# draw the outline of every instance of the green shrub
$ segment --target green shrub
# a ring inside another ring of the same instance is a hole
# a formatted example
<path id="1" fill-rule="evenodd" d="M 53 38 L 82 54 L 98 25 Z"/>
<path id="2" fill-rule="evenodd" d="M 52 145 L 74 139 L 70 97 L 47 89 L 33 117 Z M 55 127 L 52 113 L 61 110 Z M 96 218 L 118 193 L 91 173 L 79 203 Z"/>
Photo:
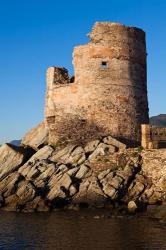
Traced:
<path id="1" fill-rule="evenodd" d="M 138 152 L 141 153 L 143 149 L 144 150 L 145 149 L 141 146 L 138 147 Z"/>

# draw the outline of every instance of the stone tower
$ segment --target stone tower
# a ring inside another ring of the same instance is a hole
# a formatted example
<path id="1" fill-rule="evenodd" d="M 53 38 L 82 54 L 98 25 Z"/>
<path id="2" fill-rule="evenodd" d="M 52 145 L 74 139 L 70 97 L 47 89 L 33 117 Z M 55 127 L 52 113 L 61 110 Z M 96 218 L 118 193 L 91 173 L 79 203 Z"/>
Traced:
<path id="1" fill-rule="evenodd" d="M 65 68 L 51 67 L 47 69 L 47 89 L 45 113 L 46 121 L 49 131 L 50 143 L 56 143 L 60 140 L 77 141 L 85 141 L 110 134 L 131 146 L 140 144 L 141 136 L 140 137 L 141 128 L 141 124 L 149 123 L 147 92 L 146 59 L 146 51 L 145 34 L 143 30 L 137 28 L 125 26 L 117 23 L 105 22 L 96 22 L 91 33 L 88 34 L 90 38 L 90 43 L 80 46 L 74 48 L 73 58 L 73 62 L 75 74 L 75 79 L 72 83 Z"/>

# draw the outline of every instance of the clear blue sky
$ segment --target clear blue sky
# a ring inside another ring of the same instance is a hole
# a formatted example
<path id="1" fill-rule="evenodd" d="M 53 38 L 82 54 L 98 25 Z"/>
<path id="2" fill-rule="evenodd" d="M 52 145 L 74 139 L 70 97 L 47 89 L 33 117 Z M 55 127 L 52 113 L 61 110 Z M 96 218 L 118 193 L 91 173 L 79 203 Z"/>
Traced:
<path id="1" fill-rule="evenodd" d="M 88 42 L 86 35 L 90 30 L 95 21 L 107 21 L 120 22 L 127 25 L 140 27 L 146 31 L 147 35 L 148 67 L 148 88 L 150 115 L 155 115 L 161 113 L 166 113 L 166 87 L 165 83 L 166 69 L 165 65 L 166 55 L 166 0 L 156 0 L 65 0 L 59 1 L 53 0 L 0 0 L 0 143 L 21 138 L 25 132 L 40 122 L 43 118 L 43 113 L 45 93 L 45 73 L 48 66 L 63 66 L 69 69 L 72 75 L 72 51 L 74 46 Z"/>

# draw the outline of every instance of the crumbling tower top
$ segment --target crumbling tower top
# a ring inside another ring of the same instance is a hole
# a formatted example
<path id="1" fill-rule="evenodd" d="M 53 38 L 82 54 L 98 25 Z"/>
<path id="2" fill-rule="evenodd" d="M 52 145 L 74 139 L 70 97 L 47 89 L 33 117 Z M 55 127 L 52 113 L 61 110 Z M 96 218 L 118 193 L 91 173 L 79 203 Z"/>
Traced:
<path id="1" fill-rule="evenodd" d="M 128 42 L 130 37 L 130 39 L 137 39 L 142 40 L 143 44 L 145 41 L 145 32 L 141 29 L 134 27 L 125 26 L 125 25 L 119 23 L 109 22 L 96 22 L 93 27 L 91 32 L 87 34 L 90 39 L 92 43 L 111 43 L 119 40 L 119 41 L 123 40 L 124 43 Z"/>

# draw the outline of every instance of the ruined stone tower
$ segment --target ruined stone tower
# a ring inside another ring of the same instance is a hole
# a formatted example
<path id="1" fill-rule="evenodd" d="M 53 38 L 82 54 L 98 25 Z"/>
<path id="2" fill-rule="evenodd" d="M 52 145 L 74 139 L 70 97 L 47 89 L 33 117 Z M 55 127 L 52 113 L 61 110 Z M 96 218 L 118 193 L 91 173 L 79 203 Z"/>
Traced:
<path id="1" fill-rule="evenodd" d="M 145 33 L 140 29 L 132 27 L 128 27 L 117 23 L 105 22 L 96 22 L 91 33 L 89 33 L 90 41 L 88 44 L 82 45 L 74 48 L 73 58 L 73 62 L 75 74 L 75 79 L 72 83 L 65 68 L 51 67 L 47 69 L 47 89 L 45 113 L 45 120 L 49 130 L 49 142 L 56 144 L 58 140 L 78 141 L 84 141 L 110 134 L 115 137 L 130 145 L 135 145 L 140 144 L 141 136 L 140 137 L 141 125 L 149 122 L 148 110 L 147 89 L 146 64 L 146 54 Z"/>

